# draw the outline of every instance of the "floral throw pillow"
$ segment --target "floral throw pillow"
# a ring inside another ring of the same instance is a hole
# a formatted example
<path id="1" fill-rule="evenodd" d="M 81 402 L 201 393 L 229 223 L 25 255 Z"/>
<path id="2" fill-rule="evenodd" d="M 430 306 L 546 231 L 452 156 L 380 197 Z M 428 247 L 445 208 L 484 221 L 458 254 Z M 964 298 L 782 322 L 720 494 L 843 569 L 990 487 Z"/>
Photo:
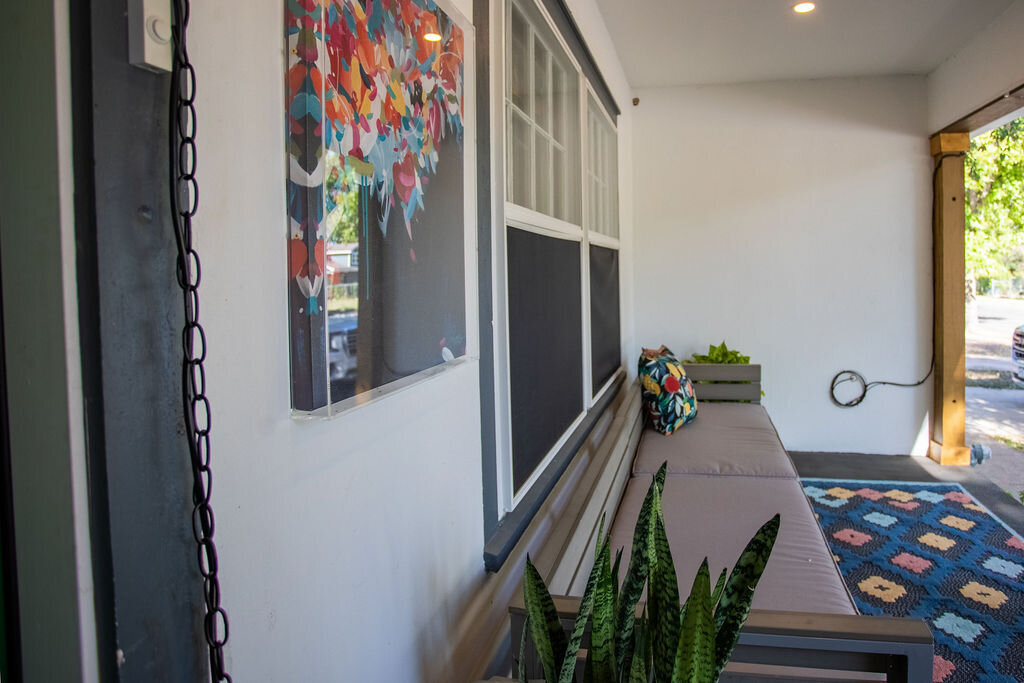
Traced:
<path id="1" fill-rule="evenodd" d="M 667 347 L 663 346 L 658 350 L 643 349 L 638 361 L 638 374 L 641 382 L 643 402 L 652 420 L 654 428 L 662 434 L 670 434 L 696 417 L 697 411 L 697 401 L 692 384 L 686 375 L 679 361 Z"/>

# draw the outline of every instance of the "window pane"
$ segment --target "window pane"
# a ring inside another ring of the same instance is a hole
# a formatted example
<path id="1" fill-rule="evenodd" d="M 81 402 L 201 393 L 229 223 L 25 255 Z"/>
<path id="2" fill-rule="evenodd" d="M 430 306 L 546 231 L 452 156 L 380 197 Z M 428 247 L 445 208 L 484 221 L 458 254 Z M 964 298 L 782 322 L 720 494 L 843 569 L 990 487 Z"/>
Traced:
<path id="1" fill-rule="evenodd" d="M 552 201 L 551 142 L 544 133 L 537 131 L 535 136 L 536 170 L 535 176 L 536 180 L 535 186 L 536 210 L 547 215 L 552 215 Z"/>
<path id="2" fill-rule="evenodd" d="M 588 230 L 612 237 L 618 237 L 618 201 L 617 134 L 615 129 L 605 117 L 596 100 L 591 95 L 588 99 L 588 170 L 587 175 L 589 196 L 588 207 L 590 211 Z"/>
<path id="3" fill-rule="evenodd" d="M 551 102 L 552 98 L 551 81 L 549 74 L 551 58 L 550 53 L 541 41 L 536 40 L 534 44 L 534 79 L 533 90 L 535 97 L 535 104 L 534 111 L 536 124 L 544 131 L 551 132 Z"/>
<path id="4" fill-rule="evenodd" d="M 567 180 L 565 176 L 566 162 L 566 152 L 556 146 L 553 150 L 552 161 L 552 175 L 553 215 L 562 216 L 567 214 Z"/>
<path id="5" fill-rule="evenodd" d="M 511 9 L 509 48 L 507 61 L 509 73 L 507 77 L 509 96 L 513 104 L 529 116 L 532 112 L 530 104 L 530 57 L 529 53 L 530 31 L 525 17 L 514 4 Z"/>
<path id="6" fill-rule="evenodd" d="M 533 207 L 532 190 L 532 161 L 531 148 L 532 128 L 527 119 L 511 109 L 510 119 L 511 123 L 510 140 L 511 149 L 510 160 L 510 175 L 512 186 L 511 201 L 522 206 Z"/>
<path id="7" fill-rule="evenodd" d="M 506 45 L 509 70 L 506 80 L 506 101 L 510 104 L 506 125 L 511 128 L 506 151 L 507 173 L 512 176 L 506 196 L 509 201 L 576 225 L 581 225 L 582 178 L 580 171 L 580 138 L 578 120 L 580 113 L 578 72 L 532 0 L 512 0 Z M 532 147 L 527 156 L 521 158 L 523 133 Z"/>
<path id="8" fill-rule="evenodd" d="M 599 194 L 597 190 L 595 171 L 596 166 L 593 161 L 593 156 L 596 152 L 596 126 L 593 118 L 588 116 L 587 125 L 587 137 L 586 139 L 588 159 L 587 176 L 587 212 L 586 219 L 588 222 L 588 228 L 593 230 L 596 223 L 598 198 Z"/>
<path id="9" fill-rule="evenodd" d="M 566 106 L 566 98 L 576 96 L 566 93 L 570 79 L 565 69 L 556 62 L 552 64 L 552 91 L 554 95 L 552 99 L 552 131 L 554 139 L 565 146 L 567 142 L 567 131 L 573 128 L 566 119 L 568 112 Z"/>
<path id="10" fill-rule="evenodd" d="M 578 242 L 548 237 L 522 230 L 508 228 L 508 302 L 513 481 L 515 491 L 519 490 L 562 435 L 583 410 L 582 321 L 580 246 Z"/>
<path id="11" fill-rule="evenodd" d="M 618 190 L 617 139 L 613 129 L 608 129 L 610 134 L 607 138 L 607 148 L 608 154 L 605 179 L 608 200 L 607 221 L 605 234 L 618 238 Z"/>

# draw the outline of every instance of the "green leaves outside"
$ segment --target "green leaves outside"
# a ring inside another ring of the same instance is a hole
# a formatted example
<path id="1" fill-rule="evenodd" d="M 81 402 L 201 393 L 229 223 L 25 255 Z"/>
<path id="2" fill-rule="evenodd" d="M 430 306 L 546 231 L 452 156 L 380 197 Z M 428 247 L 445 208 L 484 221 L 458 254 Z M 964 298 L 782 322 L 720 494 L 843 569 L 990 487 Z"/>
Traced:
<path id="1" fill-rule="evenodd" d="M 974 138 L 965 160 L 966 228 L 965 238 L 967 271 L 977 278 L 1005 279 L 1024 275 L 1024 118 L 1019 118 L 1004 126 Z"/>

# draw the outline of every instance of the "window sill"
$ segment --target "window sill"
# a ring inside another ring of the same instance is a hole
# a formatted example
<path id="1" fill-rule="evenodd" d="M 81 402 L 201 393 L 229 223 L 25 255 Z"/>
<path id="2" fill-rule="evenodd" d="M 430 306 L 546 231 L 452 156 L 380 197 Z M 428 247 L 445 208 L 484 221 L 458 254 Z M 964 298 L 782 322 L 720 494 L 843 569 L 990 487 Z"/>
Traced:
<path id="1" fill-rule="evenodd" d="M 485 569 L 489 572 L 497 572 L 506 560 L 588 436 L 616 395 L 617 389 L 625 379 L 625 371 L 621 367 L 609 382 L 609 386 L 579 424 L 514 510 L 505 515 L 485 544 L 484 551 Z"/>

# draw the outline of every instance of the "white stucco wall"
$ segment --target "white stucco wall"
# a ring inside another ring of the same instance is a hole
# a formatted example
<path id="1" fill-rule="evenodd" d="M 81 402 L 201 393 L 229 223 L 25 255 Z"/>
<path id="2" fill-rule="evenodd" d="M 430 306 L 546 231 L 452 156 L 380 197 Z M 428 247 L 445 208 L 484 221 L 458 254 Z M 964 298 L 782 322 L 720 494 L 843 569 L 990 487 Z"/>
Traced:
<path id="1" fill-rule="evenodd" d="M 923 77 L 786 82 L 641 90 L 634 120 L 636 282 L 634 299 L 637 343 L 647 346 L 666 344 L 683 357 L 724 340 L 763 365 L 764 401 L 787 449 L 923 455 L 932 383 L 913 389 L 878 388 L 858 408 L 843 410 L 829 402 L 829 381 L 838 370 L 852 367 L 871 380 L 915 381 L 925 374 L 930 360 L 931 283 L 930 176 Z"/>
<path id="2" fill-rule="evenodd" d="M 286 235 L 283 5 L 234 1 L 193 4 L 189 49 L 198 73 L 200 211 L 195 222 L 196 238 L 203 261 L 202 314 L 209 341 L 208 379 L 213 406 L 214 486 L 224 603 L 232 617 L 228 659 L 235 680 L 307 680 L 386 681 L 437 680 L 449 652 L 457 613 L 484 575 L 478 363 L 472 359 L 418 385 L 334 419 L 302 422 L 290 418 L 285 239 Z M 610 58 L 622 83 L 621 69 L 607 48 L 599 52 L 603 68 Z M 471 0 L 456 0 L 462 12 L 471 17 Z M 245 40 L 226 39 L 225 28 Z"/>
<path id="3" fill-rule="evenodd" d="M 935 132 L 1024 83 L 1024 0 L 1017 0 L 999 17 L 928 76 L 928 132 Z"/>

